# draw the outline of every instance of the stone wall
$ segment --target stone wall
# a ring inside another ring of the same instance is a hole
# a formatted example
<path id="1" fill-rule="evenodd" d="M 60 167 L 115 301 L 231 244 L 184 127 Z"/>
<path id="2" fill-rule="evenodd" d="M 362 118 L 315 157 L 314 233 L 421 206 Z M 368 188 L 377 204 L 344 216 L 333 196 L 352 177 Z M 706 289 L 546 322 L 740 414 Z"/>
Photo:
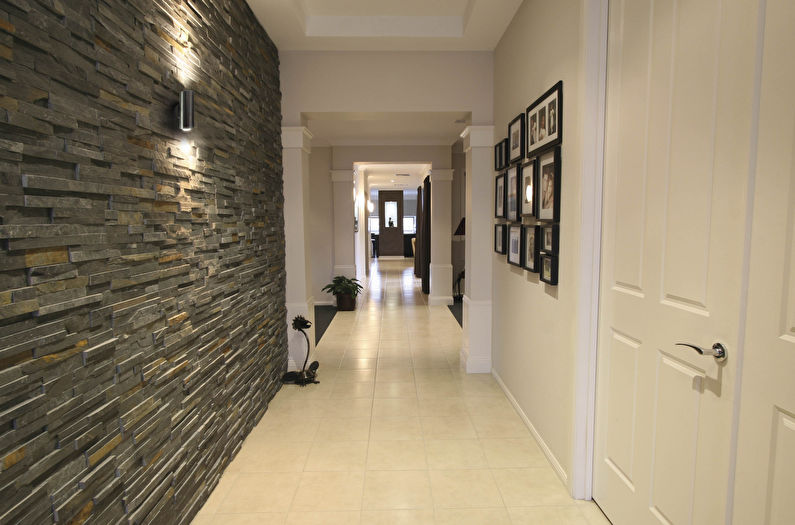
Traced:
<path id="1" fill-rule="evenodd" d="M 243 0 L 0 0 L 0 523 L 189 523 L 273 395 L 287 363 L 278 52 Z M 196 91 L 196 130 L 185 134 L 176 129 L 173 106 L 184 88 Z"/>

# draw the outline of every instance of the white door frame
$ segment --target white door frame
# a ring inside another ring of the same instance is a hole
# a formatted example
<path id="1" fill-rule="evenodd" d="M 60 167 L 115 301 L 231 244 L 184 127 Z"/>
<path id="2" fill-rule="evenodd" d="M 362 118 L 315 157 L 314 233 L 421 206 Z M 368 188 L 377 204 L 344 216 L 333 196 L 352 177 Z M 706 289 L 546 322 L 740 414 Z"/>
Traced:
<path id="1" fill-rule="evenodd" d="M 569 483 L 569 489 L 573 497 L 579 499 L 592 499 L 595 431 L 596 373 L 598 333 L 600 273 L 601 257 L 604 155 L 608 22 L 609 0 L 586 0 L 583 15 L 583 97 L 580 174 L 582 187 L 581 222 L 578 304 L 582 305 L 577 315 L 577 336 L 574 378 L 575 397 L 572 451 L 572 473 Z"/>

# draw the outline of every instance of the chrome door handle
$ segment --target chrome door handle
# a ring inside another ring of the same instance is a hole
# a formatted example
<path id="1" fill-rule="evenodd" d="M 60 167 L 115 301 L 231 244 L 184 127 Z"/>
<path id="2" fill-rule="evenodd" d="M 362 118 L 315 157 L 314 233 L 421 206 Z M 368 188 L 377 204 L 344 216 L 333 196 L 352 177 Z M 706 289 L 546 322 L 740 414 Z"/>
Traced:
<path id="1" fill-rule="evenodd" d="M 727 359 L 727 351 L 723 344 L 716 341 L 711 348 L 704 348 L 694 345 L 687 343 L 676 343 L 676 345 L 682 346 L 689 347 L 693 349 L 702 355 L 710 356 L 714 357 L 716 361 L 721 362 Z"/>

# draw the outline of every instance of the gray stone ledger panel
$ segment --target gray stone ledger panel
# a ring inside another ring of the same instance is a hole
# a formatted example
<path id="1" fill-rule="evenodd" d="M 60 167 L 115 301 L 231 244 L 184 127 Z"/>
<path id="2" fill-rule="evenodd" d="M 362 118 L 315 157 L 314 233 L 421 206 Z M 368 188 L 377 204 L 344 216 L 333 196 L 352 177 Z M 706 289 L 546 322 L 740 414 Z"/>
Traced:
<path id="1" fill-rule="evenodd" d="M 0 0 L 0 523 L 189 523 L 278 389 L 287 360 L 278 52 L 243 0 Z M 174 107 L 183 88 L 195 91 L 195 130 L 178 131 Z"/>

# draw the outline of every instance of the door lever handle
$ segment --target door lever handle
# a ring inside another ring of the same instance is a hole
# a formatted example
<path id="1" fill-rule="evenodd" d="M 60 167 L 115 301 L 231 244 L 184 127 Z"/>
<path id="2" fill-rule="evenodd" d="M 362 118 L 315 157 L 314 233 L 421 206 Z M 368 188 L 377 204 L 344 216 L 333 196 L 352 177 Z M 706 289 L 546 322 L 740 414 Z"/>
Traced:
<path id="1" fill-rule="evenodd" d="M 727 353 L 726 349 L 722 343 L 717 342 L 712 345 L 712 348 L 704 348 L 688 343 L 676 343 L 676 345 L 688 347 L 693 349 L 702 355 L 710 356 L 714 357 L 716 361 L 721 362 L 727 359 Z"/>

